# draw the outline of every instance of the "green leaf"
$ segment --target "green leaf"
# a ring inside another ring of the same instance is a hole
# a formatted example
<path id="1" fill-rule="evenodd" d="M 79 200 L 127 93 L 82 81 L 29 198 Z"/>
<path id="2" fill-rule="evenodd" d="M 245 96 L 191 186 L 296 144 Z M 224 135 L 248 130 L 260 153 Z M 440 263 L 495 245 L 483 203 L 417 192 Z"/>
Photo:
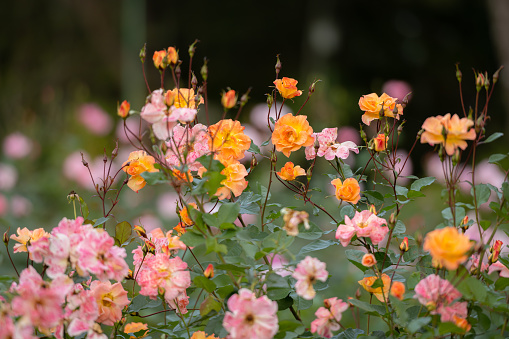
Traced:
<path id="1" fill-rule="evenodd" d="M 167 179 L 162 171 L 154 172 L 150 172 L 146 171 L 142 173 L 141 174 L 141 175 L 145 180 L 148 185 L 153 185 L 167 183 Z"/>
<path id="2" fill-rule="evenodd" d="M 206 246 L 206 254 L 213 252 L 218 253 L 222 253 L 226 254 L 228 253 L 227 246 L 223 244 L 219 244 L 217 240 L 217 238 L 208 236 L 210 237 L 207 237 L 205 242 Z"/>
<path id="3" fill-rule="evenodd" d="M 383 315 L 387 312 L 386 311 L 385 307 L 380 305 L 375 305 L 355 299 L 349 299 L 348 302 L 353 305 L 359 308 L 368 312 L 372 312 L 380 314 L 379 315 L 379 316 Z"/>
<path id="4" fill-rule="evenodd" d="M 461 328 L 457 327 L 454 323 L 450 322 L 441 322 L 439 325 L 439 334 L 443 335 L 449 333 L 462 333 L 464 332 Z"/>
<path id="5" fill-rule="evenodd" d="M 350 217 L 348 218 L 353 218 L 355 214 L 354 208 L 350 205 L 345 205 L 345 206 L 341 208 L 340 215 L 341 218 L 344 219 L 344 216 L 347 215 Z"/>
<path id="6" fill-rule="evenodd" d="M 85 220 L 87 218 L 89 214 L 89 210 L 88 206 L 85 201 L 84 201 L 82 197 L 79 197 L 80 209 L 82 215 Z"/>
<path id="7" fill-rule="evenodd" d="M 492 154 L 489 158 L 488 162 L 494 164 L 495 164 L 504 159 L 509 155 L 505 154 Z"/>
<path id="8" fill-rule="evenodd" d="M 407 197 L 408 192 L 409 190 L 405 187 L 397 185 L 396 186 L 396 193 L 397 195 L 401 195 L 405 197 Z"/>
<path id="9" fill-rule="evenodd" d="M 180 236 L 180 240 L 187 246 L 191 247 L 195 247 L 205 243 L 205 240 L 203 235 L 194 233 L 195 232 L 188 231 Z"/>
<path id="10" fill-rule="evenodd" d="M 294 301 L 294 303 L 296 310 L 303 310 L 307 309 L 311 307 L 313 303 L 313 300 L 307 300 L 297 295 L 296 292 L 292 292 L 291 294 L 290 292 L 290 296 Z"/>
<path id="11" fill-rule="evenodd" d="M 230 295 L 233 293 L 234 289 L 233 285 L 229 285 L 227 286 L 221 287 L 216 290 L 217 294 L 222 298 L 225 299 Z"/>
<path id="12" fill-rule="evenodd" d="M 221 308 L 221 304 L 210 295 L 201 303 L 200 308 L 200 315 L 204 316 L 208 314 L 212 311 L 220 312 Z"/>
<path id="13" fill-rule="evenodd" d="M 406 228 L 404 224 L 401 220 L 397 220 L 395 227 L 393 231 L 393 234 L 396 235 L 401 235 L 405 233 L 406 232 Z"/>
<path id="14" fill-rule="evenodd" d="M 318 239 L 322 236 L 323 232 L 320 228 L 313 223 L 310 223 L 310 227 L 307 231 L 302 224 L 300 228 L 299 226 L 300 231 L 298 235 L 296 236 L 299 238 L 310 240 L 314 240 Z"/>
<path id="15" fill-rule="evenodd" d="M 227 177 L 219 172 L 211 172 L 207 171 L 204 176 L 205 180 L 207 181 L 203 185 L 210 198 L 211 197 L 213 197 L 217 191 L 221 186 L 221 182 L 226 179 L 226 178 Z"/>
<path id="16" fill-rule="evenodd" d="M 290 288 L 276 287 L 269 287 L 267 290 L 267 296 L 272 300 L 279 300 L 287 297 L 294 289 Z"/>
<path id="17" fill-rule="evenodd" d="M 413 334 L 414 333 L 421 329 L 424 326 L 431 322 L 432 317 L 420 317 L 422 318 L 418 318 L 414 319 L 409 323 L 407 328 L 409 332 Z"/>
<path id="18" fill-rule="evenodd" d="M 347 329 L 341 333 L 331 338 L 334 339 L 355 339 L 359 337 L 359 335 L 364 334 L 364 331 L 360 329 L 357 329 L 349 328 Z"/>
<path id="19" fill-rule="evenodd" d="M 500 132 L 496 132 L 491 135 L 485 140 L 481 143 L 486 144 L 492 142 L 499 138 L 503 136 L 504 134 Z"/>
<path id="20" fill-rule="evenodd" d="M 485 203 L 489 200 L 491 193 L 491 191 L 488 185 L 484 184 L 477 184 L 479 185 L 475 185 L 475 196 L 477 201 L 477 206 L 479 206 Z M 474 196 L 474 190 L 472 187 L 471 190 L 471 195 Z M 473 201 L 473 202 L 475 206 L 475 201 Z"/>
<path id="21" fill-rule="evenodd" d="M 222 204 L 217 213 L 217 217 L 220 225 L 224 223 L 233 223 L 237 218 L 239 214 L 240 209 L 240 205 L 237 203 L 226 203 Z"/>
<path id="22" fill-rule="evenodd" d="M 363 191 L 363 194 L 368 197 L 367 198 L 369 203 L 377 205 L 380 205 L 384 203 L 384 198 L 382 194 L 380 192 L 376 191 L 368 190 L 370 191 Z"/>
<path id="23" fill-rule="evenodd" d="M 105 217 L 101 217 L 101 218 L 95 220 L 94 225 L 92 226 L 96 227 L 103 224 L 108 220 L 109 220 L 109 217 L 103 218 Z"/>
<path id="24" fill-rule="evenodd" d="M 288 296 L 282 299 L 276 300 L 278 305 L 278 310 L 281 311 L 287 309 L 291 306 L 293 305 L 294 301 L 290 296 Z M 280 331 L 281 329 L 281 321 L 280 323 Z M 297 324 L 296 322 L 295 324 Z"/>
<path id="25" fill-rule="evenodd" d="M 509 287 L 509 278 L 505 278 L 501 277 L 495 282 L 495 290 L 497 291 L 504 290 L 508 285 Z"/>
<path id="26" fill-rule="evenodd" d="M 410 189 L 417 192 L 421 190 L 422 188 L 423 187 L 431 185 L 436 179 L 435 177 L 427 177 L 416 180 L 412 183 Z"/>
<path id="27" fill-rule="evenodd" d="M 261 200 L 261 195 L 257 194 L 253 192 L 249 191 L 250 192 L 245 192 L 240 196 L 236 202 L 238 204 L 240 204 L 240 208 L 239 213 L 242 214 L 259 214 L 260 212 L 260 206 L 255 203 Z"/>
<path id="28" fill-rule="evenodd" d="M 362 264 L 362 259 L 365 254 L 365 252 L 359 250 L 355 250 L 349 249 L 345 251 L 345 254 L 348 260 L 357 267 L 364 272 L 369 269 L 369 268 L 363 265 Z"/>
<path id="29" fill-rule="evenodd" d="M 200 275 L 201 276 L 196 276 L 193 280 L 193 281 L 196 286 L 196 287 L 205 289 L 207 292 L 211 293 L 215 290 L 216 286 L 216 284 L 211 280 L 205 277 Z"/>
<path id="30" fill-rule="evenodd" d="M 333 240 L 317 240 L 301 248 L 299 255 L 302 255 L 306 253 L 313 252 L 315 251 L 324 249 L 337 244 L 337 242 Z"/>
<path id="31" fill-rule="evenodd" d="M 247 151 L 253 153 L 257 154 L 261 154 L 261 153 L 259 148 L 252 140 L 249 148 Z"/>
<path id="32" fill-rule="evenodd" d="M 462 293 L 464 298 L 471 300 L 484 301 L 486 297 L 487 293 L 486 286 L 480 281 L 473 277 L 468 277 L 461 282 L 456 288 Z"/>
<path id="33" fill-rule="evenodd" d="M 126 221 L 125 221 L 118 223 L 115 227 L 115 239 L 117 239 L 120 244 L 123 244 L 128 241 L 132 233 L 132 226 Z"/>
<path id="34" fill-rule="evenodd" d="M 219 265 L 215 265 L 215 268 L 219 270 L 232 271 L 230 272 L 235 273 L 244 274 L 247 267 L 244 267 L 240 265 L 226 264 L 217 264 Z"/>
<path id="35" fill-rule="evenodd" d="M 138 295 L 132 299 L 130 305 L 129 303 L 128 311 L 131 312 L 138 312 L 143 309 L 152 307 L 156 307 L 162 302 L 159 300 L 155 300 L 151 301 L 148 297 L 142 295 Z M 157 302 L 157 306 L 156 304 L 155 302 Z"/>

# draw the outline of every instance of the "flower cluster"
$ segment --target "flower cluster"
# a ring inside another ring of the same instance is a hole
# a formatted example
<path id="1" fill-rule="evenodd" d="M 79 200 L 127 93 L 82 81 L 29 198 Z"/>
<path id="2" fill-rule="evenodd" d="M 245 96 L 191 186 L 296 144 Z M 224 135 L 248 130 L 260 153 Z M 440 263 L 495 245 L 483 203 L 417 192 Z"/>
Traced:
<path id="1" fill-rule="evenodd" d="M 393 117 L 399 120 L 399 116 L 403 114 L 403 109 L 402 105 L 396 103 L 397 100 L 384 93 L 379 97 L 376 93 L 372 93 L 367 95 L 363 95 L 359 100 L 359 106 L 361 110 L 365 112 L 361 119 L 363 123 L 369 126 L 372 121 L 378 119 L 382 116 L 389 117 Z M 396 112 L 393 111 L 396 109 Z"/>
<path id="2" fill-rule="evenodd" d="M 325 307 L 320 307 L 315 313 L 316 318 L 311 324 L 311 332 L 316 333 L 321 336 L 327 338 L 332 338 L 332 331 L 337 331 L 340 327 L 340 322 L 342 318 L 342 313 L 346 311 L 349 307 L 348 303 L 347 303 L 336 297 L 333 298 L 325 299 L 324 302 Z"/>

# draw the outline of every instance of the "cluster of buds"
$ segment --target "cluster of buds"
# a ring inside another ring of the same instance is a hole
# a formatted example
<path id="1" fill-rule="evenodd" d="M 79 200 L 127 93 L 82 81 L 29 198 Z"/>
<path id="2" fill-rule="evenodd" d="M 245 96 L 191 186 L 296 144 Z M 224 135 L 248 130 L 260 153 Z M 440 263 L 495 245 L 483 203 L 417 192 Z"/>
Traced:
<path id="1" fill-rule="evenodd" d="M 164 70 L 167 66 L 169 66 L 173 68 L 178 62 L 178 51 L 173 47 L 169 47 L 167 50 L 155 51 L 153 57 L 154 66 L 160 70 Z"/>
<path id="2" fill-rule="evenodd" d="M 498 240 L 496 240 L 493 246 L 490 247 L 490 254 L 488 258 L 489 263 L 490 265 L 498 261 L 498 257 L 499 257 L 502 245 L 503 244 L 502 241 Z"/>

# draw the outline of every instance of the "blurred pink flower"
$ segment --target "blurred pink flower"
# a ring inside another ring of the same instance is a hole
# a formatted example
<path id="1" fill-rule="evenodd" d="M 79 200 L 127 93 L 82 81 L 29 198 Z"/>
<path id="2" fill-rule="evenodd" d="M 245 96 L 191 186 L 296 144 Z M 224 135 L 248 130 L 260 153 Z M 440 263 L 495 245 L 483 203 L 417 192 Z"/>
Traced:
<path id="1" fill-rule="evenodd" d="M 115 134 L 119 141 L 123 143 L 130 144 L 129 139 L 134 141 L 135 137 L 131 133 L 131 132 L 138 136 L 140 128 L 140 119 L 134 118 L 135 117 L 124 120 L 121 120 L 117 123 L 116 130 Z M 142 120 L 142 132 L 145 127 Z M 125 121 L 126 125 L 127 129 L 124 129 L 124 121 Z"/>
<path id="2" fill-rule="evenodd" d="M 156 201 L 157 210 L 162 217 L 166 219 L 177 219 L 176 209 L 177 205 L 177 201 L 179 201 L 179 197 L 177 193 L 173 192 L 167 192 L 169 193 L 164 193 L 159 196 Z"/>
<path id="3" fill-rule="evenodd" d="M 405 81 L 399 80 L 387 80 L 389 81 L 385 82 L 382 88 L 382 92 L 388 93 L 387 94 L 392 97 L 401 100 L 403 100 L 406 95 L 412 91 L 412 89 L 409 84 Z"/>
<path id="4" fill-rule="evenodd" d="M 8 204 L 9 204 L 7 199 L 4 195 L 0 193 L 0 217 L 4 216 L 7 214 L 8 210 Z"/>
<path id="5" fill-rule="evenodd" d="M 15 132 L 5 137 L 3 144 L 3 151 L 6 156 L 14 159 L 18 159 L 23 158 L 30 154 L 33 147 L 33 143 L 31 139 L 27 137 L 23 134 L 19 132 Z"/>
<path id="6" fill-rule="evenodd" d="M 316 292 L 313 287 L 313 284 L 318 280 L 325 282 L 328 277 L 328 272 L 325 268 L 326 264 L 315 258 L 309 257 L 311 256 L 306 256 L 297 266 L 293 274 L 291 276 L 298 280 L 295 285 L 296 293 L 303 298 L 309 300 L 313 299 L 316 294 Z"/>
<path id="7" fill-rule="evenodd" d="M 453 321 L 453 315 L 462 318 L 466 318 L 467 314 L 467 302 L 455 302 L 455 300 L 462 297 L 462 294 L 447 280 L 441 279 L 438 275 L 432 274 L 420 281 L 415 287 L 415 293 L 414 298 L 418 299 L 421 304 L 427 307 L 431 314 L 440 314 L 442 322 Z"/>
<path id="8" fill-rule="evenodd" d="M 99 315 L 99 306 L 91 290 L 84 290 L 82 284 L 76 284 L 73 293 L 70 293 L 67 297 L 68 304 L 65 311 L 66 317 L 69 322 L 67 329 L 67 333 L 71 336 L 77 336 L 82 333 L 91 331 L 96 323 L 95 322 Z"/>
<path id="9" fill-rule="evenodd" d="M 17 171 L 15 167 L 9 164 L 6 164 L 0 163 L 0 191 L 8 191 L 12 189 L 15 185 L 18 177 L 18 175 Z"/>
<path id="10" fill-rule="evenodd" d="M 333 160 L 334 158 L 347 159 L 350 151 L 354 152 L 358 154 L 359 152 L 356 144 L 351 141 L 346 141 L 342 143 L 336 143 L 338 128 L 325 128 L 319 133 L 313 133 L 312 137 L 317 141 L 318 139 L 319 147 L 315 155 L 315 148 L 314 144 L 305 148 L 306 160 L 314 159 L 316 155 L 320 157 L 323 157 L 327 160 Z"/>
<path id="11" fill-rule="evenodd" d="M 32 207 L 32 203 L 26 198 L 22 196 L 16 195 L 12 197 L 11 202 L 11 213 L 16 217 L 21 217 L 26 216 L 31 213 Z"/>
<path id="12" fill-rule="evenodd" d="M 242 288 L 235 294 L 231 296 L 227 303 L 229 311 L 226 312 L 223 322 L 223 326 L 229 333 L 229 338 L 234 339 L 242 339 L 246 338 L 255 339 L 263 339 L 272 338 L 277 332 L 278 328 L 278 322 L 277 313 L 278 307 L 276 301 L 271 301 L 266 295 L 256 298 L 255 294 L 246 288 Z"/>
<path id="13" fill-rule="evenodd" d="M 197 171 L 203 166 L 196 160 L 203 155 L 210 153 L 209 142 L 210 137 L 207 132 L 207 127 L 201 124 L 197 124 L 190 128 L 184 126 L 178 125 L 173 128 L 171 137 L 166 143 L 168 150 L 166 154 L 166 158 L 167 162 L 170 166 L 177 167 L 181 166 L 183 161 L 188 166 L 191 171 Z M 184 154 L 187 154 L 186 159 L 182 158 Z"/>
<path id="14" fill-rule="evenodd" d="M 113 122 L 111 117 L 98 105 L 94 103 L 82 104 L 78 109 L 78 119 L 88 130 L 94 134 L 101 136 L 108 134 L 111 130 L 113 126 Z"/>
<path id="15" fill-rule="evenodd" d="M 344 126 L 346 127 L 340 127 L 338 130 L 337 135 L 337 142 L 340 143 L 347 141 L 351 141 L 357 145 L 359 145 L 362 141 L 358 130 L 354 128 L 349 126 Z"/>
<path id="16" fill-rule="evenodd" d="M 90 286 L 90 289 L 96 300 L 97 304 L 99 307 L 99 315 L 96 321 L 112 327 L 117 321 L 121 320 L 122 314 L 122 309 L 130 303 L 130 302 L 127 296 L 127 292 L 123 287 L 120 282 L 118 282 L 112 285 L 110 281 L 101 282 L 94 279 Z"/>
<path id="17" fill-rule="evenodd" d="M 187 307 L 189 304 L 189 297 L 186 292 L 186 291 L 181 292 L 176 298 L 170 300 L 168 303 L 172 308 L 178 310 L 179 313 L 184 314 L 188 313 Z"/>
<path id="18" fill-rule="evenodd" d="M 80 186 L 89 190 L 95 190 L 89 171 L 83 164 L 81 153 L 84 153 L 84 159 L 88 162 L 90 170 L 94 176 L 95 183 L 100 183 L 100 176 L 102 176 L 104 163 L 101 155 L 92 160 L 89 155 L 85 152 L 76 151 L 67 156 L 64 161 L 63 168 L 63 174 L 68 179 L 77 182 Z"/>
<path id="19" fill-rule="evenodd" d="M 153 91 L 147 98 L 147 102 L 141 110 L 140 116 L 146 121 L 152 124 L 156 123 L 162 120 L 166 116 L 167 108 L 165 102 L 163 93 L 163 89 L 159 89 Z"/>
<path id="20" fill-rule="evenodd" d="M 509 278 L 509 269 L 503 264 L 499 261 L 497 261 L 491 265 L 488 272 L 490 274 L 496 271 L 499 271 L 500 277 Z"/>
<path id="21" fill-rule="evenodd" d="M 268 256 L 269 261 L 272 262 L 272 268 L 276 274 L 277 274 L 283 277 L 287 276 L 292 274 L 293 268 L 291 267 L 287 267 L 289 262 L 288 261 L 283 255 L 270 253 Z"/>
<path id="22" fill-rule="evenodd" d="M 331 338 L 333 334 L 332 335 L 332 331 L 336 331 L 339 330 L 340 326 L 337 322 L 335 322 L 331 312 L 324 307 L 320 307 L 315 313 L 316 319 L 311 322 L 311 332 L 316 333 L 321 336 L 327 338 Z"/>

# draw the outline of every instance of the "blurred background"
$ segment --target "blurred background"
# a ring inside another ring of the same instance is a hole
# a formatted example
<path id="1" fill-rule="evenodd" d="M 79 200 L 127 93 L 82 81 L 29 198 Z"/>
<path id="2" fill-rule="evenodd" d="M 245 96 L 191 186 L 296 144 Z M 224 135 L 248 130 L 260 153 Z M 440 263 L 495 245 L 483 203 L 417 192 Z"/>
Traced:
<path id="1" fill-rule="evenodd" d="M 159 88 L 159 75 L 151 60 L 154 51 L 173 46 L 179 49 L 184 71 L 189 67 L 187 49 L 195 39 L 199 39 L 192 69 L 198 77 L 205 56 L 209 61 L 209 108 L 218 121 L 220 114 L 220 92 L 228 87 L 242 93 L 251 87 L 250 100 L 239 119 L 247 126 L 246 133 L 259 145 L 267 139 L 265 94 L 272 90 L 276 54 L 280 55 L 283 67 L 280 75 L 299 79 L 299 88 L 305 91 L 314 80 L 320 79 L 315 94 L 302 112 L 307 115 L 315 131 L 328 127 L 340 127 L 339 139 L 359 141 L 358 130 L 361 114 L 357 100 L 364 94 L 385 92 L 401 99 L 411 91 L 411 99 L 405 111 L 406 128 L 401 137 L 402 149 L 409 150 L 423 121 L 429 116 L 462 113 L 454 64 L 459 63 L 462 71 L 465 105 L 473 107 L 475 91 L 473 69 L 493 74 L 501 65 L 509 65 L 509 4 L 506 0 L 352 1 L 302 0 L 286 1 L 152 1 L 126 0 L 120 1 L 20 0 L 3 3 L 0 19 L 2 30 L 0 39 L 0 231 L 22 227 L 51 229 L 63 217 L 73 217 L 72 205 L 67 202 L 67 194 L 73 189 L 90 204 L 91 218 L 100 218 L 99 199 L 95 197 L 88 172 L 82 165 L 80 151 L 84 153 L 96 179 L 101 176 L 103 152 L 110 154 L 119 138 L 120 152 L 114 167 L 118 170 L 132 149 L 126 141 L 116 114 L 117 102 L 128 100 L 134 110 L 140 110 L 148 93 L 138 55 L 143 44 L 147 43 L 146 76 L 152 89 Z M 176 225 L 175 196 L 167 187 L 148 187 L 137 194 L 126 188 L 114 213 L 119 220 L 169 229 Z M 488 133 L 509 131 L 509 75 L 504 70 L 490 104 Z M 408 228 L 434 227 L 440 218 L 440 186 L 436 185 L 428 195 L 430 204 L 410 205 L 404 221 Z M 432 147 L 418 144 L 412 156 L 408 174 L 440 176 L 441 167 L 431 155 Z M 498 168 L 484 163 L 486 168 L 479 178 L 501 183 L 503 176 Z M 505 138 L 483 148 L 479 161 L 497 151 L 507 151 Z M 248 181 L 266 183 L 266 168 L 263 164 Z M 328 178 L 323 176 L 314 182 L 329 196 Z M 305 99 L 301 97 L 284 109 L 295 113 Z M 291 160 L 306 165 L 302 152 Z M 337 206 L 336 200 L 328 199 L 329 207 Z M 324 229 L 331 228 L 325 220 Z"/>

